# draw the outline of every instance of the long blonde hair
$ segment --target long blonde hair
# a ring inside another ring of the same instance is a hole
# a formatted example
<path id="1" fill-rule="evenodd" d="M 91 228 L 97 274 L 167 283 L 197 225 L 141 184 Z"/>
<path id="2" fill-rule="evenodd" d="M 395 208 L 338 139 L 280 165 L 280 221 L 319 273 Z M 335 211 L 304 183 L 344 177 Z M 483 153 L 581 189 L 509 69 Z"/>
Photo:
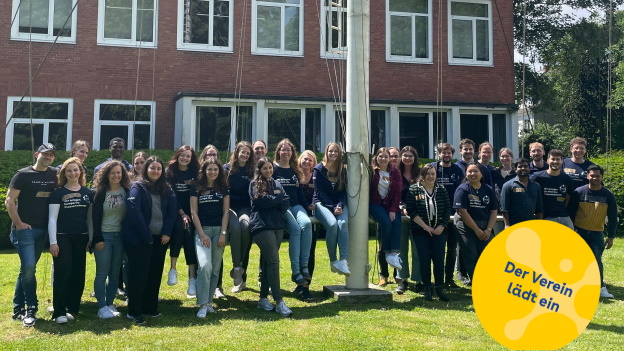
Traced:
<path id="1" fill-rule="evenodd" d="M 64 162 L 60 170 L 57 175 L 58 182 L 58 186 L 63 186 L 67 183 L 67 179 L 65 173 L 66 168 L 72 163 L 76 163 L 80 171 L 80 176 L 78 181 L 81 186 L 86 186 L 86 173 L 81 161 L 78 157 L 70 157 Z"/>
<path id="2" fill-rule="evenodd" d="M 334 142 L 330 142 L 326 147 L 322 163 L 328 170 L 328 178 L 332 179 L 336 179 L 336 183 L 337 185 L 336 190 L 340 191 L 344 190 L 346 186 L 346 179 L 345 174 L 343 157 L 344 153 L 343 150 L 339 144 Z M 329 164 L 328 153 L 329 149 L 333 146 L 338 147 L 338 152 L 339 154 L 337 160 L 334 164 Z M 330 172 L 330 167 L 333 167 L 333 172 Z"/>

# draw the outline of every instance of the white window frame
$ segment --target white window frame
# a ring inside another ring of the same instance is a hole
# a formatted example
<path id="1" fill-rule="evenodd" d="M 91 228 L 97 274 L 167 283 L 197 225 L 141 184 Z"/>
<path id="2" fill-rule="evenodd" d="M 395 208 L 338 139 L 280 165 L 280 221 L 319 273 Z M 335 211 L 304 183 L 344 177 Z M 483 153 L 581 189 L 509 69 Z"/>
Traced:
<path id="1" fill-rule="evenodd" d="M 409 12 L 404 12 L 390 11 L 390 0 L 386 0 L 386 58 L 387 62 L 424 63 L 433 63 L 433 33 L 432 2 L 431 0 L 427 0 L 428 6 L 428 13 L 426 14 Z M 393 15 L 395 17 L 409 17 L 411 20 L 411 33 L 412 37 L 411 41 L 412 45 L 412 53 L 410 56 L 396 55 L 391 55 L 391 23 Z M 415 17 L 427 17 L 427 35 L 428 39 L 427 52 L 427 58 L 418 58 L 415 54 L 416 48 L 414 44 L 416 33 L 416 24 Z"/>
<path id="2" fill-rule="evenodd" d="M 66 23 L 71 26 L 71 34 L 69 37 L 59 36 L 58 39 L 53 35 L 54 25 L 54 2 L 57 0 L 49 0 L 48 29 L 48 34 L 36 33 L 27 33 L 19 31 L 19 25 L 20 21 L 19 8 L 22 1 L 20 0 L 13 0 L 13 5 L 11 19 L 14 20 L 11 29 L 11 40 L 29 41 L 52 42 L 56 41 L 57 43 L 76 44 L 77 20 L 77 9 L 76 2 L 79 0 L 72 0 L 72 9 L 73 7 L 72 18 Z"/>
<path id="3" fill-rule="evenodd" d="M 252 19 L 251 42 L 251 53 L 259 55 L 289 56 L 302 57 L 304 48 L 304 5 L 303 7 L 304 0 L 300 0 L 299 4 L 282 3 L 259 0 L 253 0 L 252 5 Z M 258 6 L 275 7 L 280 8 L 281 15 L 280 26 L 281 30 L 280 43 L 280 49 L 266 48 L 259 48 L 257 44 L 258 35 L 257 31 L 258 11 Z M 299 8 L 299 50 L 285 50 L 285 38 L 286 34 L 285 21 L 285 13 L 286 7 L 295 7 Z"/>
<path id="4" fill-rule="evenodd" d="M 233 102 L 227 102 L 227 100 L 193 100 L 191 104 L 190 120 L 183 118 L 184 126 L 190 133 L 184 133 L 186 143 L 190 145 L 197 145 L 196 149 L 199 150 L 206 145 L 198 145 L 199 141 L 197 137 L 196 131 L 198 127 L 197 118 L 197 107 L 213 107 L 218 108 L 225 107 L 230 108 L 230 119 L 231 117 L 229 144 L 229 150 L 234 150 L 236 145 L 238 118 L 236 111 L 237 107 L 252 107 L 252 136 L 255 132 L 254 127 L 256 123 L 256 104 L 253 102 L 243 101 Z"/>
<path id="5" fill-rule="evenodd" d="M 126 141 L 126 149 L 134 149 L 134 125 L 150 125 L 150 133 L 149 148 L 154 149 L 156 117 L 156 101 L 130 100 L 119 100 L 97 99 L 94 102 L 93 142 L 92 143 L 94 150 L 98 144 L 102 149 L 102 145 L 99 145 L 100 135 L 101 133 L 100 126 L 128 126 L 128 137 Z M 103 104 L 113 104 L 134 106 L 135 105 L 146 105 L 151 107 L 150 112 L 150 121 L 102 121 L 99 119 L 100 113 L 100 106 Z M 108 146 L 104 144 L 104 148 L 108 148 Z"/>
<path id="6" fill-rule="evenodd" d="M 329 7 L 325 4 L 327 0 L 320 0 L 321 7 L 320 18 L 321 23 L 320 50 L 321 56 L 322 58 L 341 59 L 346 59 L 347 53 L 347 42 L 343 43 L 344 45 L 334 50 L 327 50 L 327 42 L 326 44 L 328 27 L 331 25 L 327 20 L 328 12 L 333 11 L 339 11 L 339 8 L 333 6 Z M 346 30 L 347 24 L 346 22 L 342 23 L 344 30 Z M 347 7 L 342 10 L 347 12 Z M 354 1 L 352 0 L 346 0 L 348 5 L 348 1 Z M 333 0 L 336 1 L 341 1 L 339 0 Z"/>
<path id="7" fill-rule="evenodd" d="M 104 37 L 105 25 L 106 0 L 99 0 L 98 7 L 97 45 L 112 46 L 139 47 L 146 48 L 157 48 L 158 28 L 158 0 L 154 0 L 153 33 L 153 42 L 141 41 L 136 39 L 136 33 L 138 5 L 139 0 L 132 0 L 132 20 L 131 39 L 107 38 Z"/>
<path id="8" fill-rule="evenodd" d="M 269 112 L 270 109 L 291 110 L 299 110 L 300 114 L 300 135 L 301 145 L 296 145 L 299 153 L 305 150 L 306 141 L 305 137 L 306 125 L 306 109 L 321 109 L 321 116 L 320 114 L 321 121 L 321 125 L 323 125 L 323 121 L 325 117 L 325 105 L 313 104 L 306 105 L 298 104 L 283 104 L 265 104 L 266 125 L 266 129 L 269 134 L 268 126 Z M 321 140 L 323 139 L 323 135 L 321 135 Z M 321 145 L 325 145 L 322 142 Z"/>
<path id="9" fill-rule="evenodd" d="M 493 66 L 493 53 L 494 49 L 493 44 L 493 29 L 492 8 L 492 4 L 491 0 L 449 0 L 448 5 L 448 19 L 449 17 L 448 26 L 448 59 L 450 65 L 463 65 L 486 66 Z M 473 59 L 467 59 L 453 58 L 453 32 L 452 28 L 454 19 L 469 20 L 472 22 L 473 54 Z M 476 41 L 476 28 L 475 21 L 477 20 L 487 20 L 488 24 L 489 58 L 487 61 L 481 61 L 476 59 L 476 52 L 477 48 Z M 478 17 L 456 16 L 451 15 L 451 4 L 455 2 L 460 3 L 469 3 L 484 4 L 488 6 L 488 17 Z"/>
<path id="10" fill-rule="evenodd" d="M 185 5 L 185 0 L 178 0 L 178 23 L 177 46 L 179 50 L 212 52 L 224 52 L 233 53 L 233 44 L 234 0 L 226 0 L 229 4 L 229 11 L 228 16 L 229 22 L 228 39 L 228 46 L 219 46 L 213 45 L 213 31 L 214 27 L 210 26 L 208 35 L 209 43 L 184 43 L 184 24 L 186 20 Z M 210 17 L 210 23 L 213 24 L 215 15 L 214 12 L 215 4 L 215 0 L 202 0 L 211 2 L 209 17 Z"/>
<path id="11" fill-rule="evenodd" d="M 5 136 L 5 150 L 12 150 L 13 148 L 14 124 L 44 124 L 43 137 L 43 143 L 47 143 L 49 136 L 49 123 L 67 123 L 66 147 L 67 151 L 71 149 L 73 118 L 73 99 L 69 98 L 26 97 L 22 100 L 22 104 L 28 104 L 30 101 L 35 102 L 62 103 L 68 103 L 68 114 L 67 119 L 43 119 L 33 118 L 32 120 L 29 118 L 14 118 L 9 120 L 13 113 L 13 106 L 15 102 L 20 101 L 21 97 L 13 96 L 9 96 L 7 100 L 7 109 L 6 122 L 7 126 Z"/>

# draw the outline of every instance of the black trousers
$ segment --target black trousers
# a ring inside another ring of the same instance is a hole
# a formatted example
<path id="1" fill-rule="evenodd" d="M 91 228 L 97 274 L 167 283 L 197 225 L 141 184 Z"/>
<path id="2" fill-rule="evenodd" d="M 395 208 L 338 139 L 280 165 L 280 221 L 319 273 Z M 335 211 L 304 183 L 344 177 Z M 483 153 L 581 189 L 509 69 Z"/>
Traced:
<path id="1" fill-rule="evenodd" d="M 63 316 L 68 312 L 72 314 L 79 314 L 80 303 L 85 284 L 86 256 L 86 246 L 88 242 L 88 234 L 59 234 L 57 237 L 57 243 L 59 247 L 59 252 L 57 257 L 53 257 L 54 267 L 53 300 L 53 305 L 54 309 L 53 318 Z"/>
<path id="2" fill-rule="evenodd" d="M 161 244 L 161 235 L 153 236 L 153 244 L 149 245 L 143 244 L 131 244 L 126 242 L 124 247 L 128 257 L 129 272 L 128 293 L 128 313 L 132 316 L 137 316 L 143 314 L 158 314 L 158 298 L 166 254 L 168 244 L 164 245 Z"/>
<path id="3" fill-rule="evenodd" d="M 436 286 L 441 286 L 444 282 L 444 270 L 445 266 L 444 259 L 445 254 L 446 234 L 445 232 L 439 235 L 431 235 L 420 228 L 416 228 L 412 230 L 412 235 L 416 244 L 419 258 L 420 267 L 420 271 L 424 287 L 431 287 L 431 265 L 433 262 L 433 273 Z"/>
<path id="4" fill-rule="evenodd" d="M 189 229 L 185 229 L 182 219 L 178 216 L 174 226 L 173 233 L 170 244 L 170 257 L 178 258 L 180 254 L 181 249 L 184 248 L 185 258 L 187 265 L 197 265 L 197 257 L 195 249 L 194 234 L 194 229 L 191 225 Z"/>
<path id="5" fill-rule="evenodd" d="M 452 221 L 450 221 L 444 231 L 446 235 L 446 257 L 444 273 L 445 273 L 445 282 L 448 283 L 452 282 L 454 279 L 454 272 L 457 259 L 458 243 L 458 234 Z"/>

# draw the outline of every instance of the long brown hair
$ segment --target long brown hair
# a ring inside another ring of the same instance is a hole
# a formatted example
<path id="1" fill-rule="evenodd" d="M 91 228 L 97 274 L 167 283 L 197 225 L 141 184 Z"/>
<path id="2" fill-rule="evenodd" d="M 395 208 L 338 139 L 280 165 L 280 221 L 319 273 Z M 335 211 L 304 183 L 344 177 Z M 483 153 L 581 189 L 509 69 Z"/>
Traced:
<path id="1" fill-rule="evenodd" d="M 277 164 L 281 160 L 280 152 L 281 148 L 285 145 L 291 146 L 292 154 L 289 160 L 289 167 L 294 170 L 298 177 L 300 181 L 303 179 L 303 174 L 299 166 L 298 159 L 298 155 L 294 145 L 288 138 L 283 139 L 277 144 L 275 154 L 275 160 Z"/>
<path id="2" fill-rule="evenodd" d="M 208 178 L 206 174 L 207 167 L 213 164 L 218 166 L 219 172 L 218 176 L 215 181 L 213 189 L 218 192 L 223 193 L 227 190 L 227 178 L 221 163 L 218 158 L 211 157 L 206 160 L 202 165 L 197 178 L 196 185 L 197 193 L 200 194 L 210 189 L 208 185 Z"/>
<path id="3" fill-rule="evenodd" d="M 167 197 L 171 195 L 172 191 L 166 180 L 166 179 L 163 161 L 157 156 L 151 156 L 147 159 L 142 172 L 142 178 L 141 182 L 146 185 L 148 189 L 152 194 L 159 195 L 163 197 Z M 159 178 L 154 182 L 150 180 L 147 174 L 150 165 L 155 162 L 160 163 L 163 169 Z"/>
<path id="4" fill-rule="evenodd" d="M 208 153 L 209 150 L 213 149 L 216 151 L 217 155 L 216 157 L 218 158 L 219 156 L 219 151 L 217 147 L 212 144 L 207 144 L 203 149 L 198 159 L 200 165 L 201 165 L 206 161 L 206 157 Z"/>
<path id="5" fill-rule="evenodd" d="M 120 166 L 122 174 L 120 185 L 124 188 L 129 188 L 130 184 L 130 177 L 124 165 L 119 161 L 115 160 L 111 160 L 104 165 L 98 172 L 95 176 L 93 183 L 94 188 L 96 189 L 96 193 L 104 192 L 110 189 L 110 185 L 108 177 L 113 168 L 117 166 Z"/>
<path id="6" fill-rule="evenodd" d="M 419 156 L 417 150 L 411 146 L 404 146 L 400 151 L 401 161 L 399 165 L 399 170 L 401 171 L 401 175 L 403 175 L 406 167 L 402 161 L 402 157 L 405 152 L 411 152 L 414 156 L 414 162 L 411 167 L 411 171 L 412 179 L 409 179 L 409 183 L 412 184 L 416 182 L 420 171 L 419 160 Z"/>
<path id="7" fill-rule="evenodd" d="M 65 173 L 65 171 L 69 164 L 76 163 L 80 171 L 80 175 L 78 181 L 81 186 L 86 186 L 86 175 L 85 170 L 82 163 L 78 157 L 70 157 L 63 163 L 61 168 L 57 175 L 58 182 L 58 186 L 63 186 L 67 183 L 67 179 Z"/>
<path id="8" fill-rule="evenodd" d="M 255 169 L 255 173 L 254 177 L 256 198 L 260 194 L 269 192 L 268 191 L 272 188 L 268 181 L 270 179 L 265 179 L 262 174 L 261 170 L 263 166 L 267 163 L 273 165 L 271 160 L 266 157 L 262 157 L 257 161 Z"/>
<path id="9" fill-rule="evenodd" d="M 252 178 L 254 173 L 254 166 L 253 168 L 254 160 L 253 151 L 252 147 L 250 143 L 246 141 L 242 141 L 236 144 L 235 150 L 231 153 L 229 163 L 229 170 L 230 174 L 234 174 L 238 172 L 239 167 L 238 162 L 238 156 L 242 148 L 247 147 L 249 151 L 250 156 L 245 165 L 249 178 Z"/>
<path id="10" fill-rule="evenodd" d="M 191 146 L 187 145 L 183 145 L 179 147 L 169 161 L 166 170 L 166 176 L 167 180 L 171 180 L 180 171 L 179 166 L 179 156 L 185 151 L 191 151 L 191 159 L 188 168 L 192 175 L 196 175 L 199 169 L 199 163 L 196 156 L 195 151 Z"/>
<path id="11" fill-rule="evenodd" d="M 337 185 L 336 190 L 340 191 L 344 190 L 346 186 L 346 180 L 344 166 L 344 161 L 343 159 L 344 153 L 340 145 L 334 142 L 330 142 L 326 146 L 322 163 L 328 170 L 328 177 L 336 179 L 336 183 Z M 330 167 L 328 167 L 329 162 L 328 155 L 329 149 L 333 146 L 338 147 L 338 158 L 335 164 L 329 165 L 334 168 L 333 172 L 330 172 Z"/>

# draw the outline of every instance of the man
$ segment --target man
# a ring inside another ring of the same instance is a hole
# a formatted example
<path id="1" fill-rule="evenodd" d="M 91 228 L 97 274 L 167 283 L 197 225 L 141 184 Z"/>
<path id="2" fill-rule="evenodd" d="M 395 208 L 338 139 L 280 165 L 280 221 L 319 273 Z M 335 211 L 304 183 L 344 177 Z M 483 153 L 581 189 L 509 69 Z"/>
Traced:
<path id="1" fill-rule="evenodd" d="M 461 183 L 464 177 L 464 173 L 458 165 L 451 162 L 455 149 L 450 143 L 442 143 L 437 146 L 439 161 L 432 164 L 436 167 L 437 177 L 437 182 L 444 186 L 450 198 L 453 198 L 457 188 Z M 458 235 L 451 220 L 445 229 L 447 236 L 447 249 L 445 263 L 445 286 L 454 288 L 458 287 L 453 279 L 453 275 L 457 259 Z"/>
<path id="2" fill-rule="evenodd" d="M 524 158 L 520 158 L 513 164 L 517 175 L 503 185 L 501 192 L 501 198 L 500 200 L 501 210 L 506 228 L 524 221 L 543 218 L 543 211 L 542 192 L 539 184 L 529 179 L 530 169 L 528 160 Z"/>
<path id="3" fill-rule="evenodd" d="M 586 159 L 585 160 L 587 142 L 586 139 L 580 137 L 576 137 L 570 140 L 570 149 L 571 157 L 563 159 L 563 171 L 571 177 L 573 181 L 575 189 L 580 186 L 588 184 L 587 170 L 589 166 L 594 165 L 594 163 Z"/>
<path id="4" fill-rule="evenodd" d="M 571 195 L 574 189 L 572 179 L 566 174 L 561 171 L 563 159 L 563 151 L 556 149 L 552 149 L 548 154 L 548 161 L 549 169 L 530 174 L 530 179 L 540 184 L 542 191 L 542 196 L 544 211 L 544 219 L 562 224 L 574 230 L 574 226 L 570 218 L 567 206 Z"/>
<path id="5" fill-rule="evenodd" d="M 252 146 L 254 155 L 254 159 L 256 163 L 260 158 L 265 157 L 267 148 L 266 143 L 262 140 L 259 139 L 254 142 Z"/>
<path id="6" fill-rule="evenodd" d="M 37 263 L 41 255 L 47 235 L 48 215 L 48 201 L 51 193 L 54 189 L 57 181 L 57 172 L 55 168 L 50 167 L 56 156 L 56 150 L 53 144 L 45 143 L 40 146 L 35 154 L 36 160 L 34 165 L 18 170 L 11 180 L 5 202 L 8 213 L 12 220 L 12 227 L 10 235 L 11 241 L 17 250 L 20 261 L 20 271 L 17 278 L 13 302 L 13 320 L 21 320 L 25 327 L 31 327 L 35 325 L 38 307 L 36 275 L 35 275 Z"/>
<path id="7" fill-rule="evenodd" d="M 600 274 L 601 286 L 600 296 L 604 298 L 613 298 L 613 295 L 609 293 L 603 280 L 603 269 L 602 256 L 604 249 L 610 249 L 613 245 L 613 241 L 618 223 L 616 199 L 612 192 L 603 186 L 602 181 L 603 181 L 604 171 L 600 166 L 594 164 L 587 167 L 587 176 L 588 184 L 575 189 L 571 197 L 569 209 L 576 231 L 587 243 L 594 254 L 598 264 Z M 604 229 L 605 217 L 608 222 L 608 230 L 606 242 L 604 238 Z"/>
<path id="8" fill-rule="evenodd" d="M 549 164 L 544 161 L 543 157 L 545 153 L 543 144 L 538 142 L 534 142 L 529 145 L 529 152 L 532 159 L 529 165 L 531 173 L 548 170 Z"/>
<path id="9" fill-rule="evenodd" d="M 108 162 L 112 160 L 116 160 L 121 162 L 125 167 L 128 171 L 133 167 L 127 161 L 123 160 L 123 154 L 125 150 L 125 140 L 119 137 L 114 137 L 116 138 L 111 139 L 109 143 L 109 150 L 112 156 L 102 163 L 95 167 L 94 172 L 94 176 L 98 172 L 100 168 L 104 166 Z"/>
<path id="10" fill-rule="evenodd" d="M 474 156 L 475 144 L 473 140 L 465 138 L 460 141 L 460 151 L 461 159 L 456 162 L 465 176 L 465 171 L 468 164 L 473 161 Z M 484 183 L 494 188 L 491 176 L 489 169 L 486 166 L 482 165 L 480 167 Z"/>

